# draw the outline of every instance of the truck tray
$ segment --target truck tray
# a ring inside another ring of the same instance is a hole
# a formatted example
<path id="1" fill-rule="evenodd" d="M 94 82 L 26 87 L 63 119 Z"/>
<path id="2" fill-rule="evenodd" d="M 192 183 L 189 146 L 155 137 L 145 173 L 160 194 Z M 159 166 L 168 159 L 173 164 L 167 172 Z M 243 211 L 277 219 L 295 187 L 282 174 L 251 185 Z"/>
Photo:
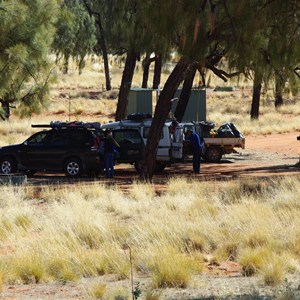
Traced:
<path id="1" fill-rule="evenodd" d="M 220 146 L 222 147 L 225 146 L 239 147 L 240 148 L 245 149 L 245 138 L 221 138 L 215 137 L 213 138 L 204 138 L 205 144 L 209 146 L 211 145 Z"/>

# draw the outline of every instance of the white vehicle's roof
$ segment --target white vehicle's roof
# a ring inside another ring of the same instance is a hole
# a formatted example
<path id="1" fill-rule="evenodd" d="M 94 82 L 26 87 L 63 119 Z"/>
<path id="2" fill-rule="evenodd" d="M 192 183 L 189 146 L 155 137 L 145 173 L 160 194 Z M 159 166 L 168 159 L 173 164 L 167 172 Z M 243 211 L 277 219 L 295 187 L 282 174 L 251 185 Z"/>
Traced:
<path id="1" fill-rule="evenodd" d="M 115 122 L 111 122 L 106 124 L 101 125 L 101 128 L 104 129 L 114 129 L 120 127 L 150 127 L 152 123 L 152 119 L 136 120 L 129 120 L 125 119 L 120 121 Z M 188 125 L 192 126 L 195 124 L 191 123 L 178 123 L 177 127 L 183 127 L 184 125 Z M 172 122 L 172 120 L 166 120 L 165 122 L 165 126 L 170 126 Z"/>
<path id="2" fill-rule="evenodd" d="M 103 124 L 102 123 L 101 128 L 104 129 L 113 129 L 117 127 L 117 125 L 118 127 L 120 122 L 109 122 L 111 123 Z"/>
<path id="3" fill-rule="evenodd" d="M 136 127 L 141 126 L 151 126 L 152 120 L 153 119 L 145 119 L 140 121 L 138 120 L 129 120 L 125 119 L 120 121 L 115 122 L 111 122 L 106 124 L 102 124 L 101 127 L 101 128 L 106 129 L 111 129 L 115 128 L 119 126 L 132 126 Z M 164 124 L 168 126 L 171 125 L 171 121 L 167 120 Z"/>

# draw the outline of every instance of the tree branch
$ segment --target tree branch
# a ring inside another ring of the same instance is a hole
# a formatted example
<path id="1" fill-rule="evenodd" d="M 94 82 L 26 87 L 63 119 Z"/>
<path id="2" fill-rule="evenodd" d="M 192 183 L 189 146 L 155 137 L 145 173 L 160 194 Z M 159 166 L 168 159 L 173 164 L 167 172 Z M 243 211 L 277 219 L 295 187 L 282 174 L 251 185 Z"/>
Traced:
<path id="1" fill-rule="evenodd" d="M 300 77 L 300 65 L 298 66 L 295 68 L 294 67 L 294 72 L 299 79 Z"/>
<path id="2" fill-rule="evenodd" d="M 238 71 L 231 73 L 227 73 L 226 71 L 222 70 L 221 70 L 217 68 L 213 65 L 206 64 L 205 67 L 211 70 L 216 75 L 224 81 L 227 82 L 228 78 L 231 78 L 240 74 L 242 72 Z"/>

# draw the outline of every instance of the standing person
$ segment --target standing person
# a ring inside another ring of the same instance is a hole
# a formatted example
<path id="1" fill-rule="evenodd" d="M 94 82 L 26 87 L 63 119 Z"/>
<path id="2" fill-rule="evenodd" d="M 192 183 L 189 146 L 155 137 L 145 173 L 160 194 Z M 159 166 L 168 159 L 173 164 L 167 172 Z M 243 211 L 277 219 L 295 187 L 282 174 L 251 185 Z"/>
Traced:
<path id="1" fill-rule="evenodd" d="M 176 129 L 179 123 L 175 120 L 174 119 L 171 123 L 171 125 L 169 127 L 169 131 L 172 141 L 176 141 L 175 135 Z"/>
<path id="2" fill-rule="evenodd" d="M 204 145 L 203 140 L 202 143 L 199 136 L 196 132 L 192 132 L 192 130 L 188 130 L 186 133 L 186 137 L 188 141 L 189 140 L 191 145 L 193 156 L 193 172 L 196 174 L 200 173 L 200 166 L 201 152 L 202 148 Z"/>
<path id="3" fill-rule="evenodd" d="M 112 132 L 108 131 L 105 134 L 104 145 L 103 143 L 104 151 L 105 173 L 106 177 L 109 178 L 113 178 L 114 176 L 114 156 L 116 151 L 116 147 L 119 147 L 119 145 L 114 139 L 112 135 Z"/>

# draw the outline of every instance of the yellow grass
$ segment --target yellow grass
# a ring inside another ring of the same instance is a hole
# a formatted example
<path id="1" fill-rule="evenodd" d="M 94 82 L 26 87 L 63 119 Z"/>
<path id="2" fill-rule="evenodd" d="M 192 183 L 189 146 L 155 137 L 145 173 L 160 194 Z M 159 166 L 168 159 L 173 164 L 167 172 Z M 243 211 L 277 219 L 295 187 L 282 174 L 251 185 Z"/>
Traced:
<path id="1" fill-rule="evenodd" d="M 0 274 L 0 292 L 2 292 L 4 281 L 4 276 L 1 272 Z"/>
<path id="2" fill-rule="evenodd" d="M 41 188 L 38 193 L 33 191 L 34 187 L 4 187 L 7 197 L 6 201 L 1 202 L 0 214 L 1 232 L 1 246 L 11 250 L 0 255 L 0 270 L 4 283 L 25 283 L 55 281 L 74 281 L 84 277 L 91 277 L 106 274 L 115 274 L 118 279 L 129 279 L 131 262 L 135 273 L 152 277 L 152 287 L 179 287 L 184 288 L 190 285 L 193 274 L 201 273 L 208 252 L 216 261 L 232 260 L 240 263 L 246 275 L 261 276 L 263 282 L 274 285 L 281 282 L 288 272 L 299 272 L 299 240 L 300 226 L 299 215 L 300 211 L 299 198 L 300 179 L 288 177 L 280 181 L 261 181 L 226 183 L 200 183 L 191 181 L 187 183 L 185 179 L 171 179 L 169 185 L 175 181 L 178 186 L 185 186 L 190 192 L 183 197 L 182 189 L 172 189 L 159 196 L 154 194 L 151 186 L 135 183 L 126 194 L 121 191 L 96 184 L 81 187 L 71 190 L 61 186 L 54 187 L 52 196 L 49 188 Z M 143 188 L 147 193 L 138 199 L 136 192 Z M 129 256 L 128 246 L 132 249 L 132 263 Z"/>

